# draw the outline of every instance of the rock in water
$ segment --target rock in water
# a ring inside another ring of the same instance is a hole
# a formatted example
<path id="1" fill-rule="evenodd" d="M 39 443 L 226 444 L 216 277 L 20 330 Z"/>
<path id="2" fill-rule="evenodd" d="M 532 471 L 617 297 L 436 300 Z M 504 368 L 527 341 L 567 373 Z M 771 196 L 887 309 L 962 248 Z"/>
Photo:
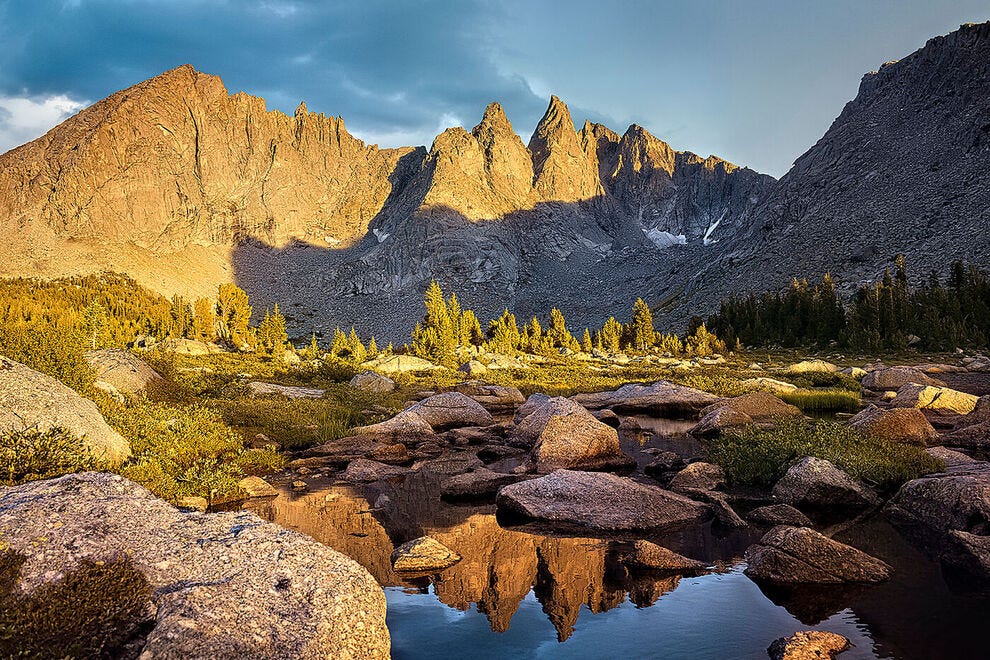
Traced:
<path id="1" fill-rule="evenodd" d="M 782 525 L 800 527 L 812 527 L 812 522 L 807 516 L 797 509 L 789 505 L 783 504 L 774 504 L 756 508 L 747 515 L 747 519 L 756 524 L 772 526 Z"/>
<path id="2" fill-rule="evenodd" d="M 614 464 L 627 463 L 629 459 L 621 452 L 617 430 L 599 421 L 581 405 L 560 396 L 549 400 L 543 405 L 532 412 L 516 427 L 515 436 L 533 444 L 532 455 L 538 472 L 547 473 L 557 469 L 577 468 L 594 469 Z"/>
<path id="3" fill-rule="evenodd" d="M 848 639 L 841 635 L 825 631 L 803 631 L 795 633 L 789 637 L 782 637 L 774 641 L 767 650 L 771 660 L 828 660 L 849 649 L 851 645 Z"/>
<path id="4" fill-rule="evenodd" d="M 396 548 L 391 555 L 391 559 L 394 571 L 421 572 L 438 571 L 448 568 L 461 560 L 461 556 L 432 537 L 421 537 L 407 542 Z"/>
<path id="5" fill-rule="evenodd" d="M 696 462 L 688 465 L 674 476 L 669 485 L 669 489 L 679 492 L 689 493 L 693 491 L 710 491 L 723 489 L 726 485 L 726 477 L 724 469 L 720 466 L 714 464 L 702 462 Z"/>
<path id="6" fill-rule="evenodd" d="M 198 657 L 223 659 L 273 657 L 389 658 L 389 633 L 385 624 L 385 599 L 381 588 L 367 571 L 354 561 L 306 536 L 260 519 L 247 511 L 205 514 L 184 514 L 137 485 L 113 474 L 83 473 L 0 490 L 0 528 L 4 529 L 4 541 L 27 558 L 22 570 L 21 587 L 30 591 L 86 560 L 105 561 L 125 553 L 154 589 L 154 624 L 143 647 L 141 657 L 160 658 Z"/>
<path id="7" fill-rule="evenodd" d="M 831 584 L 867 582 L 880 582 L 888 579 L 891 569 L 886 563 L 852 547 L 833 540 L 807 527 L 777 526 L 767 532 L 759 542 L 747 549 L 745 574 L 755 580 L 773 584 L 804 583 Z"/>
<path id="8" fill-rule="evenodd" d="M 814 457 L 805 457 L 790 467 L 784 476 L 777 482 L 772 491 L 775 498 L 799 508 L 805 508 L 824 512 L 838 510 L 859 510 L 879 505 L 881 501 L 875 493 L 827 460 Z"/>
<path id="9" fill-rule="evenodd" d="M 706 569 L 706 563 L 687 558 L 668 549 L 646 540 L 640 540 L 635 542 L 631 555 L 623 561 L 631 566 L 645 569 L 671 571 L 697 571 Z"/>
<path id="10" fill-rule="evenodd" d="M 897 366 L 878 369 L 868 373 L 862 378 L 862 386 L 867 389 L 877 391 L 895 391 L 909 383 L 914 383 L 922 385 L 941 386 L 945 384 L 914 367 Z"/>
<path id="11" fill-rule="evenodd" d="M 117 465 L 130 456 L 130 447 L 128 442 L 108 425 L 94 402 L 81 396 L 57 380 L 12 360 L 0 356 L 0 431 L 20 431 L 32 428 L 44 431 L 60 427 L 81 438 L 95 455 Z"/>
<path id="12" fill-rule="evenodd" d="M 639 413 L 662 417 L 691 417 L 707 406 L 722 402 L 722 398 L 700 390 L 666 381 L 660 381 L 648 386 L 633 384 L 623 385 L 615 391 L 575 395 L 572 399 L 586 408 L 593 409 L 611 408 L 617 412 L 631 414 Z"/>
<path id="13" fill-rule="evenodd" d="M 163 381 L 162 377 L 149 365 L 126 350 L 120 349 L 102 349 L 85 352 L 85 358 L 96 373 L 98 380 L 109 384 L 118 391 L 134 395 L 144 392 L 151 383 Z"/>
<path id="14" fill-rule="evenodd" d="M 499 510 L 535 520 L 602 531 L 641 530 L 669 527 L 704 521 L 712 516 L 710 507 L 671 492 L 610 474 L 559 470 L 543 477 L 506 486 L 499 491 L 496 501 Z"/>

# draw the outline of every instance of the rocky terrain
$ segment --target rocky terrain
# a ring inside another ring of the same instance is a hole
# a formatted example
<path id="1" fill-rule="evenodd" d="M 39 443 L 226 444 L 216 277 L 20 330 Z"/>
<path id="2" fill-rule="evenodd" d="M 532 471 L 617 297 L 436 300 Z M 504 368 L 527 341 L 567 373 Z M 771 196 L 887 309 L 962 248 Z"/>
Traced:
<path id="1" fill-rule="evenodd" d="M 508 306 L 525 316 L 558 304 L 575 326 L 594 325 L 642 296 L 665 312 L 661 323 L 678 327 L 688 315 L 709 311 L 727 293 L 785 285 L 794 276 L 817 277 L 831 269 L 846 289 L 877 274 L 901 251 L 919 278 L 957 258 L 980 262 L 987 254 L 985 223 L 990 191 L 990 108 L 985 91 L 990 73 L 990 24 L 968 25 L 865 77 L 859 91 L 825 135 L 780 181 L 718 159 L 675 150 L 637 125 L 621 134 L 587 121 L 578 132 L 566 105 L 554 96 L 526 146 L 497 102 L 490 104 L 474 129 L 452 128 L 437 136 L 431 148 L 380 149 L 351 137 L 341 119 L 310 112 L 302 103 L 292 117 L 266 109 L 263 99 L 227 92 L 219 78 L 183 66 L 113 95 L 74 116 L 39 139 L 0 156 L 0 224 L 13 239 L 0 274 L 51 276 L 105 269 L 124 271 L 161 292 L 210 296 L 219 282 L 236 281 L 262 307 L 280 301 L 294 334 L 354 323 L 362 334 L 392 339 L 406 336 L 426 285 L 434 277 L 483 317 Z"/>

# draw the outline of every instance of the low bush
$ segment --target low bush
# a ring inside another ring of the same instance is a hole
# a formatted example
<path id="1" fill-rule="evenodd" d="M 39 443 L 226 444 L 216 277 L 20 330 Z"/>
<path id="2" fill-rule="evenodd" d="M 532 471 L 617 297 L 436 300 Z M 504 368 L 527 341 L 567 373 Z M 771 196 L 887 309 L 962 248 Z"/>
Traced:
<path id="1" fill-rule="evenodd" d="M 61 330 L 49 327 L 24 325 L 15 327 L 0 327 L 0 355 L 21 363 L 35 370 L 53 377 L 69 387 L 84 395 L 89 395 L 96 375 L 84 357 L 86 346 L 69 330 Z"/>
<path id="2" fill-rule="evenodd" d="M 102 462 L 96 458 L 82 439 L 62 428 L 55 428 L 41 432 L 36 427 L 21 431 L 7 431 L 0 433 L 0 484 L 7 486 L 16 485 L 35 480 L 51 478 L 77 472 L 100 469 L 106 467 Z"/>
<path id="3" fill-rule="evenodd" d="M 894 443 L 872 437 L 847 426 L 828 420 L 778 419 L 774 430 L 763 430 L 751 427 L 727 433 L 708 442 L 706 448 L 707 460 L 722 465 L 732 484 L 770 488 L 782 477 L 792 462 L 806 456 L 813 456 L 828 460 L 851 475 L 884 492 L 890 492 L 909 480 L 944 469 L 944 465 L 917 447 Z"/>

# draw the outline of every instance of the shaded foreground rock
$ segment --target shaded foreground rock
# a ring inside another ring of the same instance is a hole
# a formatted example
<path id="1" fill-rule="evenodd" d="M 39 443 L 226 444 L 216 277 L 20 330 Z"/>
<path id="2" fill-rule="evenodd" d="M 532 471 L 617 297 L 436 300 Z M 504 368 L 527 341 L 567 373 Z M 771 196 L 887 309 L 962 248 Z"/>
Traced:
<path id="1" fill-rule="evenodd" d="M 623 385 L 615 391 L 574 395 L 573 400 L 585 407 L 591 409 L 610 408 L 620 413 L 641 413 L 659 417 L 690 417 L 695 415 L 705 407 L 723 401 L 721 397 L 700 390 L 666 381 L 659 381 L 649 386 L 634 384 Z"/>
<path id="2" fill-rule="evenodd" d="M 96 457 L 104 459 L 114 464 L 122 462 L 131 455 L 129 443 L 118 433 L 108 425 L 94 402 L 79 395 L 75 391 L 53 378 L 0 355 L 0 431 L 20 431 L 35 428 L 42 432 L 60 427 L 81 438 Z"/>
<path id="3" fill-rule="evenodd" d="M 777 526 L 767 532 L 760 541 L 747 549 L 745 555 L 748 565 L 744 573 L 755 580 L 773 584 L 802 583 L 834 584 L 862 582 L 882 582 L 890 576 L 890 568 L 886 563 L 852 547 L 833 540 L 807 527 Z"/>
<path id="4" fill-rule="evenodd" d="M 769 657 L 773 660 L 821 660 L 834 658 L 851 647 L 850 641 L 844 636 L 825 631 L 802 631 L 795 633 L 789 637 L 781 637 L 774 641 L 767 650 Z"/>
<path id="5" fill-rule="evenodd" d="M 676 571 L 695 571 L 704 570 L 707 565 L 703 562 L 690 559 L 661 546 L 646 540 L 639 540 L 634 543 L 632 553 L 625 559 L 625 563 L 634 567 L 653 570 Z"/>
<path id="6" fill-rule="evenodd" d="M 306 536 L 263 521 L 251 512 L 185 514 L 136 485 L 116 475 L 85 473 L 0 490 L 0 528 L 4 541 L 27 558 L 22 571 L 21 588 L 29 592 L 78 566 L 82 560 L 108 561 L 125 553 L 154 589 L 150 606 L 154 620 L 141 657 L 204 657 L 228 659 L 249 657 L 352 658 L 388 658 L 390 643 L 385 621 L 385 599 L 381 588 L 367 571 L 351 559 Z"/>
<path id="7" fill-rule="evenodd" d="M 518 481 L 520 477 L 513 474 L 497 473 L 485 468 L 479 468 L 472 471 L 452 476 L 441 482 L 441 496 L 445 499 L 451 500 L 466 499 L 480 499 L 494 496 L 502 487 Z"/>
<path id="8" fill-rule="evenodd" d="M 777 482 L 772 491 L 775 498 L 793 506 L 821 511 L 840 510 L 858 510 L 880 505 L 880 499 L 875 493 L 827 460 L 809 456 L 802 459 L 790 467 L 784 476 Z"/>
<path id="9" fill-rule="evenodd" d="M 924 446 L 935 442 L 939 436 L 938 432 L 934 429 L 922 411 L 916 408 L 896 408 L 887 410 L 871 405 L 857 414 L 849 420 L 850 426 L 861 430 L 873 436 L 887 441 L 918 445 Z"/>
<path id="10" fill-rule="evenodd" d="M 790 505 L 782 504 L 774 504 L 760 507 L 752 510 L 747 516 L 748 521 L 758 524 L 775 526 L 780 525 L 799 527 L 812 527 L 812 521 L 803 513 Z"/>
<path id="11" fill-rule="evenodd" d="M 392 552 L 391 559 L 394 570 L 410 572 L 423 572 L 443 570 L 455 564 L 461 560 L 460 555 L 438 541 L 428 536 L 411 540 L 399 546 Z"/>
<path id="12" fill-rule="evenodd" d="M 711 515 L 711 508 L 675 493 L 610 474 L 559 470 L 543 477 L 507 486 L 499 491 L 496 501 L 499 511 L 549 523 L 557 523 L 603 531 L 638 530 L 668 527 L 707 520 Z"/>
<path id="13" fill-rule="evenodd" d="M 387 464 L 372 460 L 360 458 L 351 462 L 341 475 L 342 479 L 353 482 L 370 482 L 404 476 L 410 472 L 408 468 Z"/>
<path id="14" fill-rule="evenodd" d="M 532 456 L 537 472 L 548 473 L 558 469 L 592 469 L 615 465 L 628 464 L 632 461 L 621 452 L 617 430 L 599 421 L 583 407 L 574 401 L 561 397 L 555 397 L 546 401 L 543 405 L 531 411 L 519 424 L 514 433 L 516 437 L 533 446 Z"/>
<path id="15" fill-rule="evenodd" d="M 726 486 L 726 477 L 724 469 L 719 465 L 703 462 L 696 462 L 688 465 L 675 475 L 669 484 L 669 488 L 674 491 L 689 493 L 693 491 L 705 491 L 720 490 Z"/>
<path id="16" fill-rule="evenodd" d="M 985 579 L 990 579 L 990 463 L 977 463 L 957 465 L 944 474 L 930 475 L 913 480 L 903 485 L 885 508 L 886 515 L 897 526 L 915 540 L 934 551 L 944 563 L 964 570 Z"/>

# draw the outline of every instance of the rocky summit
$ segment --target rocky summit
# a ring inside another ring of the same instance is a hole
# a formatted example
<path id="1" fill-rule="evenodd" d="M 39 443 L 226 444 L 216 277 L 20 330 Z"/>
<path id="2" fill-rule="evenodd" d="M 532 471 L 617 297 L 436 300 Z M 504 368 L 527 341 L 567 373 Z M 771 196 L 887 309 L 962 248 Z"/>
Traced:
<path id="1" fill-rule="evenodd" d="M 990 207 L 990 105 L 984 92 L 990 79 L 990 24 L 967 25 L 864 77 L 859 92 L 824 135 L 780 181 L 716 157 L 676 150 L 636 124 L 621 133 L 587 120 L 579 131 L 567 106 L 555 96 L 526 145 L 498 103 L 489 104 L 474 129 L 449 128 L 429 147 L 379 148 L 350 136 L 341 118 L 310 112 L 303 102 L 292 116 L 267 109 L 264 99 L 227 91 L 220 79 L 185 65 L 112 95 L 72 117 L 39 139 L 0 155 L 0 226 L 12 240 L 0 274 L 50 277 L 110 269 L 126 272 L 157 291 L 196 297 L 214 294 L 218 283 L 234 281 L 262 308 L 277 301 L 293 305 L 289 331 L 299 335 L 331 325 L 355 325 L 362 334 L 395 339 L 407 335 L 427 283 L 434 277 L 484 317 L 509 307 L 524 316 L 558 304 L 576 326 L 599 324 L 603 313 L 624 309 L 640 294 L 665 307 L 664 323 L 679 326 L 689 315 L 710 311 L 725 294 L 784 286 L 793 276 L 817 277 L 830 270 L 846 289 L 881 272 L 900 251 L 906 253 L 914 273 L 925 274 L 958 258 L 979 261 L 990 247 L 981 226 Z"/>

